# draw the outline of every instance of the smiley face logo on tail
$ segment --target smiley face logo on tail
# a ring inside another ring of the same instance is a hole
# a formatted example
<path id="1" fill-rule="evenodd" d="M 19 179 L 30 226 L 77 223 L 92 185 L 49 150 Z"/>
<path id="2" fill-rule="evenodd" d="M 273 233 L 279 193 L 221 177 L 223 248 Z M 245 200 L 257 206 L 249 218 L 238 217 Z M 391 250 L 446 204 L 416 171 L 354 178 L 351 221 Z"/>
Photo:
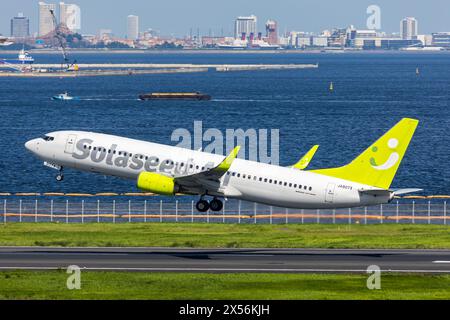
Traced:
<path id="1" fill-rule="evenodd" d="M 372 168 L 382 171 L 387 170 L 395 166 L 398 161 L 399 161 L 400 157 L 400 155 L 396 152 L 392 152 L 386 162 L 384 164 L 378 165 L 375 158 L 373 157 L 370 158 L 370 163 L 372 167 Z M 398 147 L 399 143 L 398 139 L 393 138 L 388 141 L 388 147 L 391 149 L 395 149 Z M 374 146 L 371 150 L 375 153 L 378 151 L 378 147 Z"/>

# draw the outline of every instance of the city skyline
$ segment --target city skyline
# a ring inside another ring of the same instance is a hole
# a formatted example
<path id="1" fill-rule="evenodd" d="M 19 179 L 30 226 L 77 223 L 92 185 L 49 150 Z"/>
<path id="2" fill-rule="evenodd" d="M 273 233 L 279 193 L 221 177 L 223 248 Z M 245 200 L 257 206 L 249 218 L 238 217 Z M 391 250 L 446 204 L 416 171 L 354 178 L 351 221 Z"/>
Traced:
<path id="1" fill-rule="evenodd" d="M 188 4 L 180 0 L 172 0 L 161 3 L 152 3 L 151 7 L 145 0 L 133 0 L 126 3 L 115 3 L 114 6 L 109 6 L 107 15 L 98 14 L 108 1 L 100 0 L 95 2 L 84 0 L 76 0 L 68 2 L 79 5 L 83 12 L 83 25 L 81 30 L 82 34 L 97 34 L 100 29 L 111 29 L 115 35 L 123 36 L 127 35 L 127 15 L 136 15 L 140 16 L 140 31 L 150 28 L 160 30 L 163 35 L 185 36 L 189 34 L 191 29 L 195 34 L 199 28 L 202 35 L 214 34 L 219 36 L 222 32 L 227 35 L 234 35 L 234 22 L 236 17 L 254 15 L 258 17 L 258 31 L 263 32 L 265 23 L 269 18 L 278 21 L 278 28 L 280 33 L 293 30 L 317 32 L 334 27 L 345 27 L 351 24 L 364 29 L 367 19 L 366 8 L 373 3 L 380 6 L 382 19 L 381 30 L 391 33 L 399 33 L 399 20 L 409 16 L 415 16 L 420 22 L 420 28 L 419 33 L 427 33 L 450 30 L 450 3 L 440 0 L 431 0 L 427 2 L 398 0 L 395 4 L 385 0 L 376 1 L 354 0 L 348 0 L 344 11 L 342 5 L 338 5 L 332 1 L 323 1 L 319 2 L 286 0 L 275 5 L 271 2 L 250 0 L 243 4 L 235 0 L 231 0 L 226 3 L 211 3 L 204 0 L 198 0 L 193 3 Z M 7 1 L 0 13 L 0 34 L 8 35 L 10 27 L 10 20 L 20 12 L 30 19 L 30 30 L 32 34 L 38 32 L 38 1 L 23 0 Z M 58 5 L 60 1 L 46 1 Z"/>

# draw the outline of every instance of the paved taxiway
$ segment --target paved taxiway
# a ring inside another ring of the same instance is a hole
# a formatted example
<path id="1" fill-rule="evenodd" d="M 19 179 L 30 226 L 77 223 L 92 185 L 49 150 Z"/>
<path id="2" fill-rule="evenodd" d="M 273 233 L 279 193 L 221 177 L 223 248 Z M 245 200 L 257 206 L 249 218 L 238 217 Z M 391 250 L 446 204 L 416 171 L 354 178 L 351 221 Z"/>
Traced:
<path id="1" fill-rule="evenodd" d="M 344 250 L 312 249 L 190 249 L 168 248 L 59 248 L 37 247 L 0 247 L 0 270 L 22 269 L 41 270 L 61 268 L 66 268 L 70 265 L 75 265 L 90 270 L 143 271 L 166 272 L 256 272 L 284 273 L 331 272 L 366 272 L 368 265 L 378 265 L 382 271 L 399 272 L 440 273 L 450 273 L 450 250 Z"/>

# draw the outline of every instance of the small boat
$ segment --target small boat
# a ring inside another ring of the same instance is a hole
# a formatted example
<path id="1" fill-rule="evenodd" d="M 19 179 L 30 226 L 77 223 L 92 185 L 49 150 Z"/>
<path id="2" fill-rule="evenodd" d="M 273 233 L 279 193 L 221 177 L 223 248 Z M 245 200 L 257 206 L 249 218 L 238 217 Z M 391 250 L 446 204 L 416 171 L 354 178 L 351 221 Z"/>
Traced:
<path id="1" fill-rule="evenodd" d="M 80 98 L 76 97 L 69 96 L 67 92 L 60 94 L 52 97 L 52 100 L 57 101 L 62 101 L 77 100 Z"/>
<path id="2" fill-rule="evenodd" d="M 206 94 L 203 94 L 199 92 L 195 92 L 193 93 L 152 93 L 139 95 L 139 99 L 144 100 L 197 100 L 211 100 L 211 96 Z"/>
<path id="3" fill-rule="evenodd" d="M 33 64 L 34 62 L 34 58 L 27 52 L 23 49 L 19 52 L 17 59 L 5 59 L 1 60 L 5 63 L 12 64 Z"/>

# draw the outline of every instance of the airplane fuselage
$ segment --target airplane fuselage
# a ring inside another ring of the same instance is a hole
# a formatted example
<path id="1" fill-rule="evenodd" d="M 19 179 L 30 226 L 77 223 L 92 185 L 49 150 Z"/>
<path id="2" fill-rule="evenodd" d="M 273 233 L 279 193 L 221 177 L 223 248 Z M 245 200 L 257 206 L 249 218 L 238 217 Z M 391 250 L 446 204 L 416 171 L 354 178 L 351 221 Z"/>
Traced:
<path id="1" fill-rule="evenodd" d="M 223 156 L 116 136 L 82 131 L 61 131 L 48 134 L 46 139 L 40 138 L 27 142 L 26 147 L 44 161 L 55 167 L 61 167 L 119 177 L 136 181 L 140 173 L 145 171 L 157 173 L 175 178 L 206 171 L 220 164 L 223 160 Z M 244 160 L 236 159 L 229 170 L 220 179 L 218 183 L 211 182 L 201 187 L 183 188 L 180 192 L 188 194 L 208 195 L 246 200 L 274 206 L 305 209 L 344 208 L 380 204 L 390 202 L 391 196 L 378 196 L 361 193 L 360 190 L 370 190 L 371 186 L 301 170 Z"/>

